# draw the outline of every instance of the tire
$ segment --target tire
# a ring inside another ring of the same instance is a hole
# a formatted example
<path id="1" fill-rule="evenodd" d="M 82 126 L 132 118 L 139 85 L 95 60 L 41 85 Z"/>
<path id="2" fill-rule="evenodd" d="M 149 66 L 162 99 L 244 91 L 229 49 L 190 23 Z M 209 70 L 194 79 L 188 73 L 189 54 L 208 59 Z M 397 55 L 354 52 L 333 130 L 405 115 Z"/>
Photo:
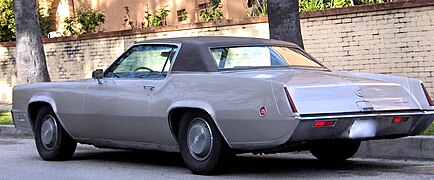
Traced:
<path id="1" fill-rule="evenodd" d="M 235 157 L 235 153 L 233 153 L 220 133 L 207 113 L 199 112 L 191 112 L 184 114 L 181 120 L 178 133 L 178 142 L 182 158 L 186 165 L 194 174 L 205 175 L 217 174 L 222 173 L 224 168 L 230 160 Z"/>
<path id="2" fill-rule="evenodd" d="M 55 161 L 66 160 L 70 159 L 73 155 L 76 149 L 77 143 L 64 129 L 59 122 L 56 116 L 52 110 L 50 106 L 43 106 L 39 111 L 36 118 L 35 129 L 35 143 L 39 154 L 42 159 L 49 161 Z"/>
<path id="3" fill-rule="evenodd" d="M 334 162 L 343 161 L 348 159 L 352 157 L 358 150 L 361 142 L 360 141 L 350 140 L 333 140 L 331 141 L 316 141 L 311 143 L 310 146 L 310 151 L 314 157 L 315 156 L 318 159 L 322 161 Z"/>

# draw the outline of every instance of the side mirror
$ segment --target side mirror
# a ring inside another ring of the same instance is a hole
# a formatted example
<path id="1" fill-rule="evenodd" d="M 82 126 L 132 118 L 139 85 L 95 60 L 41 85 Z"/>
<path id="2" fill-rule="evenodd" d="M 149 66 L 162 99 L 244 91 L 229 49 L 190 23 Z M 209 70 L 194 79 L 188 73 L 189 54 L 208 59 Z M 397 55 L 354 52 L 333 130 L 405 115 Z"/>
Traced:
<path id="1" fill-rule="evenodd" d="M 103 70 L 101 69 L 97 69 L 92 72 L 92 77 L 93 79 L 97 79 L 99 84 L 101 84 L 101 81 L 99 80 L 103 79 Z"/>

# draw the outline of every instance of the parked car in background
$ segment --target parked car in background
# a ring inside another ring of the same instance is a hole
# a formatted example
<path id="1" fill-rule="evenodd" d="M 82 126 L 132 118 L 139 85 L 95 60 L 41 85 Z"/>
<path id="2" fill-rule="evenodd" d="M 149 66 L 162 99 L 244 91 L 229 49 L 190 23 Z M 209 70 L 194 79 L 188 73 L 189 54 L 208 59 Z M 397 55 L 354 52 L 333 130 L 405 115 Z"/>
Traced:
<path id="1" fill-rule="evenodd" d="M 187 167 L 195 174 L 211 174 L 220 172 L 227 162 L 238 153 L 271 153 L 308 150 L 320 160 L 331 161 L 345 160 L 356 154 L 361 141 L 394 138 L 416 135 L 424 131 L 433 121 L 434 105 L 421 81 L 408 78 L 364 73 L 344 72 L 332 72 L 299 47 L 291 43 L 281 41 L 252 38 L 220 37 L 194 37 L 151 40 L 136 43 L 125 52 L 104 71 L 100 69 L 94 71 L 92 79 L 63 82 L 39 83 L 17 86 L 13 90 L 13 116 L 16 127 L 33 130 L 38 151 L 43 160 L 66 160 L 73 156 L 77 143 L 90 144 L 99 147 L 137 149 L 147 149 L 180 152 Z"/>

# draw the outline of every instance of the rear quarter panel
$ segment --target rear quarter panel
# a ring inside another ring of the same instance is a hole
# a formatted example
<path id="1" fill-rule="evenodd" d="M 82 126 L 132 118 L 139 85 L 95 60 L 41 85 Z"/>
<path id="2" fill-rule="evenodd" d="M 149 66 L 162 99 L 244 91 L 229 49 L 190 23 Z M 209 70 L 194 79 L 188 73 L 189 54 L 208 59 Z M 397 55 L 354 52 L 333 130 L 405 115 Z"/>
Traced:
<path id="1" fill-rule="evenodd" d="M 288 115 L 287 111 L 281 112 L 277 104 L 273 90 L 273 81 L 231 76 L 221 73 L 201 73 L 189 74 L 185 74 L 176 74 L 172 75 L 165 86 L 165 90 L 177 92 L 159 92 L 167 94 L 168 98 L 173 100 L 169 106 L 169 109 L 185 106 L 190 107 L 195 106 L 208 111 L 223 135 L 230 145 L 235 148 L 245 148 L 274 146 L 278 142 L 283 143 L 289 137 L 284 137 L 287 132 L 297 125 L 297 121 L 291 121 L 292 117 Z M 267 111 L 267 115 L 262 118 L 259 114 L 260 107 L 266 107 Z M 280 85 L 282 93 L 283 95 L 283 85 Z M 151 109 L 151 113 L 156 111 Z"/>

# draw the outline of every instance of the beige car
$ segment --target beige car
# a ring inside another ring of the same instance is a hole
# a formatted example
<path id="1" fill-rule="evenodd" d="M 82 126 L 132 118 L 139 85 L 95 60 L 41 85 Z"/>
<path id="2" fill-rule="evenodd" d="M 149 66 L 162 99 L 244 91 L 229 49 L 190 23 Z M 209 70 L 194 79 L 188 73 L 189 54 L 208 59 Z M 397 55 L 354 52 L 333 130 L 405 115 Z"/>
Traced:
<path id="1" fill-rule="evenodd" d="M 395 138 L 416 135 L 424 131 L 433 121 L 433 102 L 420 80 L 393 76 L 346 72 L 332 72 L 304 51 L 292 43 L 266 39 L 223 37 L 196 37 L 150 40 L 134 44 L 105 70 L 94 70 L 93 79 L 63 82 L 38 83 L 14 87 L 13 93 L 13 116 L 16 127 L 33 130 L 38 151 L 43 160 L 63 160 L 71 158 L 78 143 L 110 148 L 147 149 L 180 152 L 187 167 L 196 174 L 211 174 L 220 172 L 228 161 L 240 153 L 269 153 L 308 150 L 320 160 L 333 161 L 345 160 L 353 156 L 358 149 L 361 141 L 376 139 Z"/>

